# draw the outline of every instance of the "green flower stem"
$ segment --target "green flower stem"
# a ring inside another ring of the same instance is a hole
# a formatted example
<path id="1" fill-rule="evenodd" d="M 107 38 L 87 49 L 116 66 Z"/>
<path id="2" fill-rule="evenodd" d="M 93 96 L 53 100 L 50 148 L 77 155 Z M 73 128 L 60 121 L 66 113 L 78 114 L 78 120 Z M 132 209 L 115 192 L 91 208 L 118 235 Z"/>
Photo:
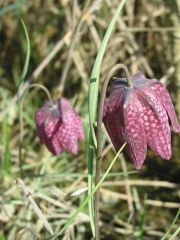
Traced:
<path id="1" fill-rule="evenodd" d="M 20 169 L 21 177 L 23 177 L 23 159 L 22 155 L 23 141 L 24 134 L 23 131 L 23 106 L 25 94 L 32 88 L 34 88 L 34 87 L 42 89 L 47 95 L 47 96 L 52 107 L 53 108 L 54 106 L 51 96 L 47 88 L 44 86 L 40 84 L 36 83 L 30 85 L 29 86 L 25 91 L 22 96 L 20 100 L 19 98 L 19 114 L 20 130 L 20 138 L 19 151 L 19 155 Z"/>
<path id="2" fill-rule="evenodd" d="M 107 86 L 113 75 L 119 70 L 123 69 L 125 73 L 126 79 L 128 83 L 129 87 L 132 84 L 129 79 L 129 75 L 127 67 L 123 64 L 117 64 L 112 68 L 105 78 L 104 83 L 103 81 L 102 89 L 100 97 L 100 101 L 98 114 L 97 125 L 97 155 L 96 166 L 95 181 L 95 185 L 97 185 L 99 181 L 101 173 L 102 152 L 102 143 L 101 145 L 102 139 L 102 126 L 103 110 L 106 93 Z M 99 189 L 98 189 L 95 194 L 94 220 L 95 222 L 95 232 L 96 240 L 99 240 L 100 238 L 99 223 L 99 196 L 100 194 Z"/>

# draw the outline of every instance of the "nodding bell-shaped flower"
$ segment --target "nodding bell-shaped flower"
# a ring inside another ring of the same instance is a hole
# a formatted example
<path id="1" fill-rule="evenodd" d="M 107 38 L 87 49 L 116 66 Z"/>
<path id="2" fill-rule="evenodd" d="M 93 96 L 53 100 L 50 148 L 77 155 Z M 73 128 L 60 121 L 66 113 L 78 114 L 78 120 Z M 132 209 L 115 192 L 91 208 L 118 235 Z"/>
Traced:
<path id="1" fill-rule="evenodd" d="M 154 153 L 164 159 L 169 160 L 172 154 L 171 147 L 171 141 L 170 124 L 174 132 L 180 132 L 180 126 L 178 123 L 173 105 L 169 93 L 160 81 L 153 79 L 151 80 L 146 78 L 142 73 L 139 72 L 130 78 L 132 84 L 128 86 L 126 79 L 117 78 L 113 78 L 113 84 L 110 91 L 109 97 L 105 100 L 103 116 L 103 121 L 114 146 L 117 152 L 125 141 L 127 143 L 125 148 L 127 153 L 137 169 L 140 169 L 146 157 L 147 147 L 148 146 L 152 149 Z"/>
<path id="2" fill-rule="evenodd" d="M 72 154 L 77 154 L 78 150 L 78 141 L 83 139 L 84 137 L 82 123 L 80 116 L 74 111 L 69 102 L 66 99 L 62 98 L 52 105 L 50 102 L 46 102 L 45 105 L 38 110 L 35 115 L 35 118 L 37 134 L 39 136 L 41 143 L 45 144 L 46 146 L 52 154 L 56 155 L 60 154 L 62 150 L 67 151 Z"/>

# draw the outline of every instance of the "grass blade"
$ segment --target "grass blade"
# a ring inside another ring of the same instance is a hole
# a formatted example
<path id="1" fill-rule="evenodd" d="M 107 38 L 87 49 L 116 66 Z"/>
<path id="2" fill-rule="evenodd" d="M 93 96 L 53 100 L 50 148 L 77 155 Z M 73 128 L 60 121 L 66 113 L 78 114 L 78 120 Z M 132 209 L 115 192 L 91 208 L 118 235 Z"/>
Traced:
<path id="1" fill-rule="evenodd" d="M 9 4 L 9 5 L 4 7 L 1 9 L 0 10 L 0 16 L 4 15 L 4 14 L 14 10 L 18 10 L 17 11 L 21 10 L 23 5 L 24 5 L 25 1 L 26 0 L 17 0 L 16 3 Z"/>
<path id="2" fill-rule="evenodd" d="M 88 193 L 90 194 L 92 190 L 93 182 L 93 162 L 95 153 L 96 143 L 96 139 L 94 129 L 94 124 L 96 117 L 98 99 L 99 85 L 100 68 L 101 64 L 107 45 L 114 26 L 121 11 L 126 1 L 127 0 L 122 0 L 114 14 L 103 39 L 99 50 L 97 54 L 96 58 L 92 71 L 90 79 L 89 96 L 88 100 L 89 108 L 89 116 L 90 126 L 88 154 L 88 171 L 89 175 L 88 180 Z M 90 222 L 93 235 L 94 236 L 95 235 L 95 231 L 93 215 L 93 199 L 89 199 L 89 208 Z"/>
<path id="3" fill-rule="evenodd" d="M 165 234 L 164 235 L 160 240 L 165 240 L 168 236 L 170 233 L 172 229 L 179 217 L 180 213 L 180 207 L 172 223 Z M 179 233 L 180 229 L 179 227 L 176 232 L 172 235 L 170 239 L 172 240 L 173 238 L 174 240 L 173 236 L 177 231 L 177 235 Z M 175 236 L 177 236 L 176 234 Z"/>
<path id="4" fill-rule="evenodd" d="M 21 18 L 20 20 L 21 24 L 26 38 L 26 42 L 27 46 L 26 55 L 25 62 L 23 68 L 23 70 L 21 74 L 19 84 L 18 89 L 17 91 L 19 92 L 20 87 L 24 82 L 25 77 L 27 73 L 30 59 L 31 48 L 30 47 L 30 41 L 26 26 L 23 20 Z"/>
<path id="5" fill-rule="evenodd" d="M 108 168 L 98 183 L 92 190 L 90 194 L 88 194 L 88 195 L 79 207 L 72 215 L 65 225 L 64 226 L 60 231 L 60 232 L 55 235 L 55 236 L 51 238 L 51 240 L 55 240 L 56 239 L 64 232 L 77 216 L 84 208 L 88 203 L 89 199 L 93 198 L 92 197 L 101 185 L 109 173 L 114 164 L 118 158 L 119 155 L 125 146 L 126 144 L 125 142 L 123 145 L 115 156 Z"/>
<path id="6" fill-rule="evenodd" d="M 9 146 L 9 132 L 8 121 L 8 117 L 5 117 L 3 121 L 2 135 L 3 149 L 3 169 L 5 173 L 6 174 L 10 174 L 11 172 L 11 154 Z"/>
<path id="7" fill-rule="evenodd" d="M 17 10 L 17 4 L 11 4 L 7 6 L 2 8 L 1 10 L 0 8 L 0 16 L 10 11 Z"/>
<path id="8" fill-rule="evenodd" d="M 178 236 L 178 235 L 180 231 L 180 226 L 171 237 L 169 240 L 175 240 L 176 236 Z"/>
<path id="9" fill-rule="evenodd" d="M 23 167 L 22 155 L 23 137 L 23 110 L 21 110 L 20 105 L 20 100 L 21 102 L 20 95 L 20 91 L 21 87 L 23 84 L 28 70 L 30 58 L 30 54 L 31 52 L 29 36 L 24 22 L 21 18 L 20 21 L 22 25 L 26 39 L 26 45 L 27 43 L 26 50 L 26 56 L 22 72 L 20 78 L 18 87 L 17 92 L 18 104 L 19 114 L 20 130 L 20 134 L 19 151 L 19 164 L 21 176 L 21 178 L 23 178 L 23 174 L 22 165 Z"/>
<path id="10" fill-rule="evenodd" d="M 92 71 L 90 80 L 89 97 L 89 111 L 90 117 L 89 115 L 91 126 L 92 127 L 96 117 L 97 104 L 98 100 L 99 81 L 100 72 L 100 68 L 101 64 L 107 45 L 114 26 L 121 11 L 126 1 L 127 0 L 122 0 L 119 5 L 116 11 L 113 16 L 111 21 L 108 27 L 102 42 L 95 61 Z"/>

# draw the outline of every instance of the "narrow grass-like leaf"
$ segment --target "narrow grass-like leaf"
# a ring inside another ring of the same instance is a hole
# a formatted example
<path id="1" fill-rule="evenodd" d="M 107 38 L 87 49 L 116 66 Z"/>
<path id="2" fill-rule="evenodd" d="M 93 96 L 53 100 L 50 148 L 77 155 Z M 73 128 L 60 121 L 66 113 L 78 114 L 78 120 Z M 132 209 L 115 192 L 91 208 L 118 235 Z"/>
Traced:
<path id="1" fill-rule="evenodd" d="M 0 234 L 0 240 L 5 240 L 5 238 L 2 234 L 1 232 Z"/>
<path id="2" fill-rule="evenodd" d="M 0 10 L 0 16 L 10 11 L 17 10 L 17 4 L 16 3 L 14 4 L 9 4 L 8 6 L 4 7 L 1 9 Z"/>
<path id="3" fill-rule="evenodd" d="M 21 18 L 20 21 L 23 28 L 26 39 L 27 46 L 26 47 L 26 56 L 22 72 L 20 77 L 19 84 L 17 91 L 18 103 L 19 114 L 20 130 L 20 134 L 19 151 L 19 163 L 21 175 L 22 179 L 23 177 L 23 172 L 22 168 L 23 164 L 22 159 L 22 153 L 23 137 L 23 126 L 22 121 L 23 117 L 23 113 L 20 108 L 20 91 L 21 87 L 23 84 L 28 70 L 30 58 L 30 53 L 31 51 L 30 46 L 30 42 L 28 33 L 24 22 Z"/>
<path id="4" fill-rule="evenodd" d="M 127 0 L 122 0 L 116 10 L 108 27 L 98 52 L 96 58 L 92 71 L 90 79 L 89 96 L 88 102 L 89 106 L 89 116 L 90 126 L 88 154 L 88 171 L 89 175 L 88 180 L 88 191 L 89 195 L 92 190 L 93 182 L 93 163 L 95 152 L 96 144 L 96 140 L 94 130 L 94 124 L 96 117 L 98 99 L 99 85 L 100 68 L 105 51 L 111 34 L 114 26 L 121 11 L 126 1 Z M 95 234 L 95 230 L 93 216 L 93 199 L 89 199 L 89 211 L 91 227 L 93 233 L 93 237 Z"/>
<path id="5" fill-rule="evenodd" d="M 8 119 L 6 116 L 3 121 L 2 135 L 3 147 L 3 169 L 5 174 L 10 174 L 11 172 L 11 155 L 9 145 L 9 132 L 8 123 Z"/>
<path id="6" fill-rule="evenodd" d="M 19 11 L 22 7 L 25 2 L 25 0 L 17 0 L 16 3 L 8 4 L 10 5 L 6 6 L 1 9 L 0 10 L 0 16 L 5 14 L 6 13 L 7 13 L 14 10 L 18 10 Z"/>
<path id="7" fill-rule="evenodd" d="M 115 12 L 109 25 L 106 32 L 102 42 L 95 61 L 92 71 L 90 80 L 89 97 L 89 111 L 90 117 L 89 115 L 91 126 L 92 128 L 96 117 L 97 104 L 98 100 L 99 83 L 100 69 L 100 68 L 105 51 L 111 34 L 114 26 L 121 11 L 126 1 L 127 0 L 122 0 L 117 8 L 116 12 Z"/>
<path id="8" fill-rule="evenodd" d="M 23 68 L 23 70 L 20 77 L 19 85 L 17 91 L 19 92 L 20 87 L 24 82 L 24 80 L 28 70 L 29 63 L 31 50 L 30 45 L 30 41 L 26 26 L 25 25 L 24 21 L 21 18 L 20 20 L 21 24 L 26 38 L 26 45 L 27 43 L 26 51 L 26 55 L 25 62 Z"/>
<path id="9" fill-rule="evenodd" d="M 180 215 L 180 207 L 172 223 L 165 234 L 164 235 L 160 240 L 165 240 L 167 238 L 171 231 L 173 227 L 177 221 Z M 177 232 L 177 235 L 179 233 L 180 229 L 179 227 L 176 232 L 173 234 L 169 240 L 171 239 L 171 240 L 175 238 L 172 238 L 175 233 Z M 177 236 L 176 234 L 175 236 Z"/>
<path id="10" fill-rule="evenodd" d="M 125 146 L 126 144 L 125 142 L 123 145 L 115 156 L 111 163 L 110 164 L 108 168 L 98 183 L 92 190 L 90 194 L 88 194 L 88 195 L 85 199 L 81 204 L 78 209 L 74 212 L 70 218 L 61 230 L 56 235 L 51 238 L 51 240 L 54 240 L 58 238 L 68 227 L 74 220 L 77 216 L 84 208 L 88 203 L 89 199 L 93 198 L 92 197 L 101 185 L 109 173 L 114 164 L 118 158 L 119 155 Z"/>
<path id="11" fill-rule="evenodd" d="M 169 240 L 175 240 L 176 236 L 178 236 L 178 235 L 180 232 L 180 227 L 179 227 L 170 238 Z"/>
<path id="12" fill-rule="evenodd" d="M 138 237 L 137 235 L 138 239 L 139 240 L 143 239 L 144 227 L 145 212 L 144 208 L 142 206 L 139 210 L 139 214 L 138 218 L 139 222 L 138 227 Z"/>

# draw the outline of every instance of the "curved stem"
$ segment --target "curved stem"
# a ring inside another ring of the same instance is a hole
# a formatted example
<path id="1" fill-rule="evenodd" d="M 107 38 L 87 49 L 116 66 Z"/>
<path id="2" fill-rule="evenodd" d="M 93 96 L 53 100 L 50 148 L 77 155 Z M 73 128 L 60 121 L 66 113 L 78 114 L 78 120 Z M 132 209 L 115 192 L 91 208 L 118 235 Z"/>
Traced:
<path id="1" fill-rule="evenodd" d="M 37 83 L 32 83 L 34 84 L 31 84 L 26 88 L 24 93 L 23 94 L 21 98 L 23 100 L 21 102 L 23 105 L 24 97 L 26 93 L 27 92 L 32 88 L 36 87 L 42 89 L 46 94 L 52 107 L 54 106 L 54 104 L 49 91 L 46 87 L 42 85 Z"/>
<path id="2" fill-rule="evenodd" d="M 34 83 L 34 84 L 29 85 L 26 89 L 24 93 L 21 98 L 21 100 L 19 97 L 20 107 L 19 113 L 20 127 L 20 136 L 19 153 L 19 160 L 20 170 L 21 178 L 23 178 L 23 167 L 22 169 L 23 165 L 22 153 L 23 141 L 23 134 L 24 136 L 23 129 L 23 115 L 22 117 L 23 109 L 24 97 L 27 91 L 28 92 L 31 88 L 36 87 L 37 87 L 43 90 L 47 95 L 51 105 L 52 105 L 53 108 L 54 104 L 52 100 L 51 96 L 47 88 L 44 86 L 43 85 Z"/>
<path id="3" fill-rule="evenodd" d="M 127 67 L 123 64 L 118 64 L 114 66 L 107 75 L 104 80 L 101 92 L 99 108 L 97 120 L 97 156 L 96 165 L 95 180 L 95 184 L 96 186 L 99 181 L 101 173 L 102 151 L 102 146 L 101 142 L 102 138 L 102 121 L 103 113 L 104 101 L 105 99 L 107 86 L 109 82 L 112 77 L 118 70 L 123 69 L 125 73 L 126 79 L 129 87 L 133 86 L 132 85 L 132 82 L 129 77 L 129 73 Z M 94 216 L 95 226 L 95 232 L 96 240 L 99 240 L 100 238 L 99 225 L 99 197 L 100 193 L 98 189 L 95 194 Z"/>

